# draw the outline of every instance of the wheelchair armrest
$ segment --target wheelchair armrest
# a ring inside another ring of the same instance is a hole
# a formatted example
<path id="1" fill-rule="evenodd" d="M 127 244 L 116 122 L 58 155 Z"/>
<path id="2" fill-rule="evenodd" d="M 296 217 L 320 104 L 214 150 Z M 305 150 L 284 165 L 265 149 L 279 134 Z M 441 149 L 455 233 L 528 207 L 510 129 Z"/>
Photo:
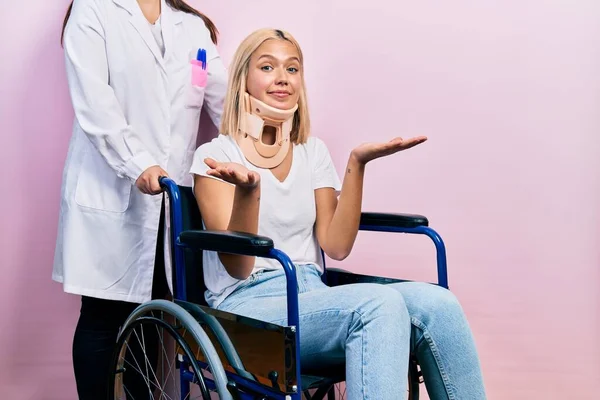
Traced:
<path id="1" fill-rule="evenodd" d="M 384 213 L 365 212 L 361 213 L 360 226 L 376 226 L 385 227 L 408 228 L 415 228 L 421 226 L 428 226 L 429 222 L 425 216 L 414 214 L 394 214 Z"/>
<path id="2" fill-rule="evenodd" d="M 239 232 L 226 231 L 196 230 L 182 231 L 177 241 L 181 244 L 193 250 L 203 250 L 242 255 L 263 257 L 268 255 L 274 247 L 272 239 L 262 236 Z"/>
<path id="3" fill-rule="evenodd" d="M 326 274 L 327 284 L 330 286 L 338 286 L 359 283 L 370 283 L 385 284 L 402 282 L 406 282 L 406 280 L 393 278 L 366 275 L 353 273 L 342 269 L 334 268 L 326 268 Z"/>

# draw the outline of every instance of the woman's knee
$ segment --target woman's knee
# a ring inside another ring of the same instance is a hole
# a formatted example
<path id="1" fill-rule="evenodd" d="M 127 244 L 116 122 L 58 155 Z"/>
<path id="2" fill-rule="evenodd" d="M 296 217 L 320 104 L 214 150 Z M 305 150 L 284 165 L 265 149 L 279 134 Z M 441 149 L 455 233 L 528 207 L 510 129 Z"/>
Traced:
<path id="1" fill-rule="evenodd" d="M 463 309 L 457 297 L 449 290 L 440 286 L 426 283 L 411 282 L 391 286 L 402 293 L 413 322 L 420 323 L 430 326 L 439 323 L 445 325 L 463 325 L 466 321 Z"/>
<path id="2" fill-rule="evenodd" d="M 424 284 L 428 293 L 428 297 L 432 302 L 434 307 L 441 310 L 445 312 L 462 314 L 463 311 L 460 303 L 456 296 L 449 290 L 443 287 L 437 285 L 431 284 Z"/>
<path id="3" fill-rule="evenodd" d="M 383 285 L 373 284 L 355 284 L 348 287 L 351 298 L 353 311 L 361 315 L 363 319 L 372 320 L 376 318 L 388 318 L 399 324 L 410 324 L 410 318 L 407 307 L 402 294 L 397 291 Z"/>

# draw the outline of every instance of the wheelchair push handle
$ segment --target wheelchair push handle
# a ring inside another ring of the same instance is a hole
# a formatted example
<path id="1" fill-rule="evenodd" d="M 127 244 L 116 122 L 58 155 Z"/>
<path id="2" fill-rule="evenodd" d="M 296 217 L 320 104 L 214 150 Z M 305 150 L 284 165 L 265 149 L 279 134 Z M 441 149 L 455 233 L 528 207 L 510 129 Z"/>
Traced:
<path id="1" fill-rule="evenodd" d="M 162 190 L 167 190 L 167 191 L 174 186 L 176 186 L 175 182 L 170 178 L 166 176 L 160 176 L 158 179 L 159 184 Z"/>

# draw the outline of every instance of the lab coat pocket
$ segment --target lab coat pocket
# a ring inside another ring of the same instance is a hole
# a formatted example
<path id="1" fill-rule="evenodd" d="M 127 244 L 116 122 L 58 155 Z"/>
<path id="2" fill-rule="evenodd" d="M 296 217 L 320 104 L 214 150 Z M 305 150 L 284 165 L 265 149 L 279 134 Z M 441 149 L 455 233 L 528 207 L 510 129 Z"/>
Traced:
<path id="1" fill-rule="evenodd" d="M 207 71 L 197 64 L 191 61 L 191 80 L 190 85 L 188 88 L 188 95 L 186 103 L 186 107 L 191 108 L 201 108 L 204 100 L 205 89 L 207 82 L 208 77 L 207 75 Z"/>
<path id="2" fill-rule="evenodd" d="M 75 201 L 79 206 L 106 212 L 122 213 L 126 211 L 129 205 L 132 185 L 127 179 L 118 177 L 116 173 L 95 149 L 90 149 L 83 159 L 75 191 Z"/>

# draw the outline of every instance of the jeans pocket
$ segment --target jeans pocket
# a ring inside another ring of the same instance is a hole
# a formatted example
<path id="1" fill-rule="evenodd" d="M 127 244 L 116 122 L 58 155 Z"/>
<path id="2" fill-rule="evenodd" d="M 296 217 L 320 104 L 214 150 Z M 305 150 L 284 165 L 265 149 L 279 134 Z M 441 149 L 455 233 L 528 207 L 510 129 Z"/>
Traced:
<path id="1" fill-rule="evenodd" d="M 257 273 L 253 273 L 245 280 L 234 289 L 234 291 L 227 297 L 235 296 L 239 295 L 242 292 L 253 286 L 257 280 Z"/>

